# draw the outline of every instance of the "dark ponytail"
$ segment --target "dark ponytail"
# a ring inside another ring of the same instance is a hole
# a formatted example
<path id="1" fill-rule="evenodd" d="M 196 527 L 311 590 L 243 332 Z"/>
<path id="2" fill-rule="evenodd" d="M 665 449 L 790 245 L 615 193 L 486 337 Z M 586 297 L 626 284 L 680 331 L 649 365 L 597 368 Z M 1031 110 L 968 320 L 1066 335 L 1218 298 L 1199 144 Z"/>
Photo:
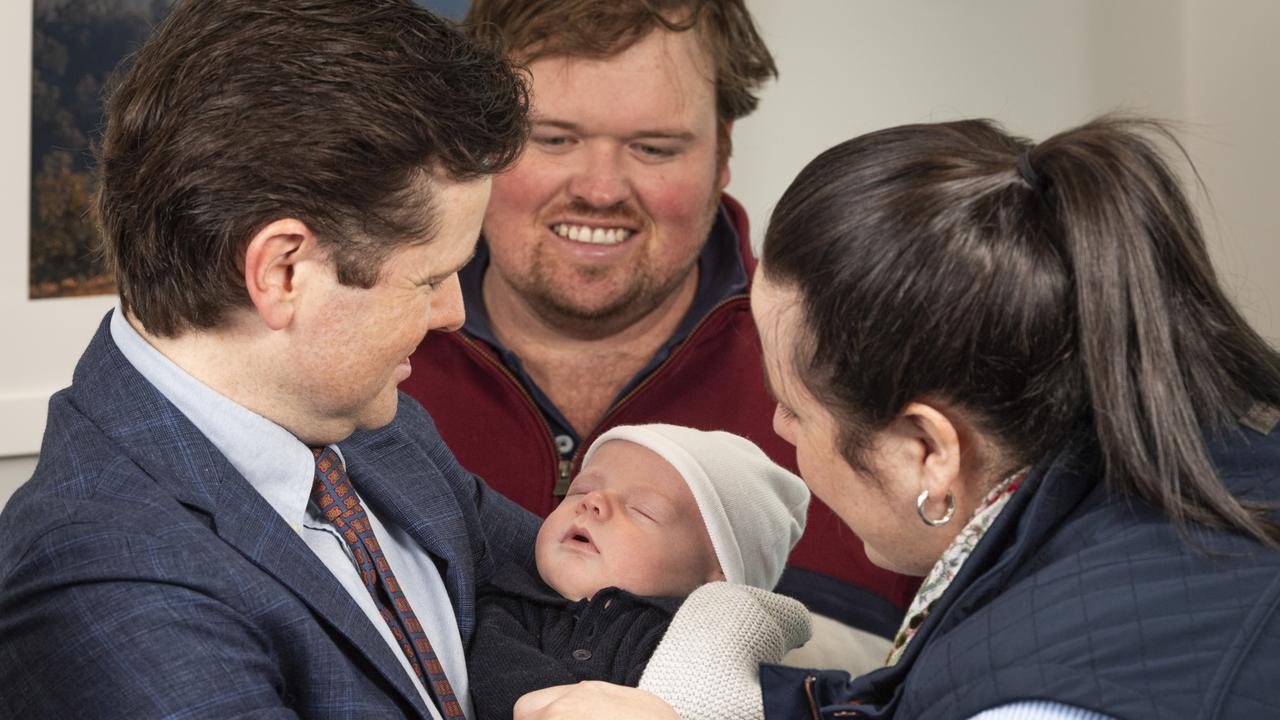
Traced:
<path id="1" fill-rule="evenodd" d="M 1175 176 L 1150 138 L 1157 137 L 1182 150 L 1164 126 L 1147 120 L 1103 120 L 1052 138 L 1029 153 L 1030 164 L 1045 178 L 1066 257 L 1074 273 L 1080 358 L 1092 403 L 1094 424 L 1110 481 L 1128 483 L 1177 522 L 1233 527 L 1259 539 L 1280 540 L 1276 526 L 1245 507 L 1218 482 L 1204 442 L 1204 430 L 1221 432 L 1259 401 L 1279 405 L 1276 355 L 1237 312 L 1217 283 L 1199 226 Z"/>
<path id="2" fill-rule="evenodd" d="M 813 393 L 843 416 L 846 458 L 859 467 L 872 434 L 887 425 L 910 400 L 936 397 L 960 407 L 1020 465 L 1043 462 L 1081 432 L 1095 437 L 1111 486 L 1140 494 L 1181 526 L 1191 523 L 1236 529 L 1272 546 L 1280 545 L 1280 526 L 1266 516 L 1267 508 L 1239 501 L 1218 481 L 1205 438 L 1234 430 L 1238 418 L 1256 405 L 1280 407 L 1280 356 L 1252 330 L 1224 295 L 1215 277 L 1197 221 L 1157 141 L 1182 149 L 1165 127 L 1153 121 L 1105 117 L 1034 146 L 985 120 L 900 127 L 857 138 L 825 152 L 806 167 L 779 202 L 766 235 L 762 268 L 772 282 L 796 288 L 803 299 L 808 343 L 793 360 Z"/>

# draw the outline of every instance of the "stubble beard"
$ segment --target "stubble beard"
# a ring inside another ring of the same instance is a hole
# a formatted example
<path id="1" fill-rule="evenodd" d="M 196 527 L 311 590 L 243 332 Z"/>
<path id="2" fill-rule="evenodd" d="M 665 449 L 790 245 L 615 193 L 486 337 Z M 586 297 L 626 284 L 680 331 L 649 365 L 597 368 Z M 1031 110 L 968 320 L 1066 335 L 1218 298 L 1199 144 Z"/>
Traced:
<path id="1" fill-rule="evenodd" d="M 512 278 L 512 286 L 542 322 L 564 336 L 585 340 L 597 339 L 614 335 L 632 326 L 655 311 L 675 293 L 694 274 L 719 207 L 720 193 L 717 188 L 696 231 L 702 241 L 687 260 L 664 277 L 661 271 L 645 256 L 635 266 L 572 267 L 567 284 L 604 282 L 620 286 L 621 291 L 595 303 L 577 298 L 571 290 L 557 281 L 547 255 L 542 252 L 535 253 L 529 272 L 524 278 Z"/>
<path id="2" fill-rule="evenodd" d="M 720 206 L 721 188 L 712 185 L 709 203 L 696 230 L 699 240 L 696 252 L 666 277 L 644 256 L 636 266 L 572 267 L 567 283 L 611 282 L 621 286 L 621 292 L 593 304 L 588 300 L 580 300 L 571 292 L 565 291 L 556 280 L 546 253 L 536 251 L 527 276 L 507 278 L 510 285 L 542 322 L 564 336 L 584 340 L 598 339 L 614 335 L 632 326 L 655 311 L 665 302 L 695 273 Z M 579 212 L 590 212 L 590 208 L 579 208 Z M 625 280 L 628 275 L 634 276 L 630 283 Z"/>
<path id="3" fill-rule="evenodd" d="M 616 334 L 635 324 L 659 308 L 686 282 L 697 266 L 700 252 L 665 278 L 660 278 L 647 262 L 637 267 L 573 268 L 568 283 L 608 283 L 620 286 L 620 292 L 610 294 L 601 302 L 594 303 L 576 298 L 572 292 L 565 292 L 553 278 L 547 263 L 541 254 L 536 256 L 527 279 L 514 287 L 536 315 L 547 325 L 563 335 L 579 339 L 596 339 Z"/>

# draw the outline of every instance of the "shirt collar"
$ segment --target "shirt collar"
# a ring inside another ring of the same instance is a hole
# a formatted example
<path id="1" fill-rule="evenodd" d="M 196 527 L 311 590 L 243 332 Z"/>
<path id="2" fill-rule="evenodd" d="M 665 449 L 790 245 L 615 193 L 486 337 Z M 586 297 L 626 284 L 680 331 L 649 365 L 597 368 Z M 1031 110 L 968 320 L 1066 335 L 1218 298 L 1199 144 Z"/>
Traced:
<path id="1" fill-rule="evenodd" d="M 1023 468 L 1004 479 L 991 489 L 957 536 L 936 562 L 922 583 L 905 616 L 890 651 L 886 665 L 895 665 L 905 653 L 908 646 L 939 599 L 947 590 L 977 546 L 1028 474 L 1030 468 Z M 954 500 L 948 492 L 949 507 L 954 510 Z"/>
<path id="2" fill-rule="evenodd" d="M 314 458 L 308 447 L 281 426 L 241 406 L 198 380 L 163 355 L 135 330 L 118 307 L 111 317 L 110 330 L 113 341 L 133 367 L 193 423 L 211 443 L 270 505 L 279 514 L 296 529 L 304 518 L 314 478 Z"/>

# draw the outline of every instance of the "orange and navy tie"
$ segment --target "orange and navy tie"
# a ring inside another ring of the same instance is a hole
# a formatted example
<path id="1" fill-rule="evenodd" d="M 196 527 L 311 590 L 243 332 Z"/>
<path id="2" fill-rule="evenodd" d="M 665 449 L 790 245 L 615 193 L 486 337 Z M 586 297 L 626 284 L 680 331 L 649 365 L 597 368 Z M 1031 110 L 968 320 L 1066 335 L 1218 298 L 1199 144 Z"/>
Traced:
<path id="1" fill-rule="evenodd" d="M 311 448 L 317 462 L 312 496 L 326 519 L 332 523 L 351 550 L 363 582 L 419 679 L 429 688 L 446 720 L 465 720 L 465 716 L 441 664 L 389 565 L 362 506 L 352 488 L 341 460 L 331 448 Z"/>

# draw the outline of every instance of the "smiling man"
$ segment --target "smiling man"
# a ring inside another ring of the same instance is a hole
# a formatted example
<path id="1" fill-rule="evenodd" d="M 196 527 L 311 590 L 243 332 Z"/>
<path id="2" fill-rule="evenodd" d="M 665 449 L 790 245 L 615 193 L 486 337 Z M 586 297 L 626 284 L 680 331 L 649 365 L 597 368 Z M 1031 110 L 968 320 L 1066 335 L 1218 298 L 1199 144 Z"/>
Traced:
<path id="1" fill-rule="evenodd" d="M 458 467 L 421 407 L 396 389 L 416 368 L 408 358 L 428 332 L 456 330 L 465 319 L 457 272 L 472 258 L 494 173 L 514 160 L 527 133 L 527 90 L 507 62 L 406 0 L 190 0 L 179 4 L 140 51 L 109 97 L 95 208 L 105 249 L 116 270 L 121 306 L 105 318 L 75 371 L 73 385 L 52 398 L 39 467 L 0 515 L 0 677 L 6 715 L 17 717 L 405 717 L 459 719 L 471 710 L 463 648 L 474 630 L 474 592 L 501 561 L 531 566 L 537 520 Z"/>
<path id="2" fill-rule="evenodd" d="M 728 184 L 732 125 L 756 108 L 758 88 L 777 70 L 742 0 L 477 0 L 467 18 L 472 31 L 507 47 L 512 59 L 527 66 L 532 82 L 532 137 L 516 165 L 496 178 L 477 257 L 460 275 L 469 318 L 461 333 L 428 337 L 413 358 L 416 366 L 430 365 L 435 371 L 409 379 L 403 389 L 426 405 L 464 466 L 525 507 L 545 516 L 558 504 L 592 440 L 616 425 L 659 422 L 730 431 L 753 440 L 778 462 L 794 470 L 794 451 L 771 431 L 773 404 L 763 386 L 758 343 L 747 297 L 753 264 L 745 212 L 723 191 Z M 913 581 L 877 568 L 825 505 L 813 503 L 807 529 L 778 590 L 804 600 L 810 608 L 874 635 L 891 636 L 914 587 Z M 867 658 L 879 663 L 888 647 L 871 643 Z M 449 374 L 450 383 L 430 382 L 435 373 Z"/>

